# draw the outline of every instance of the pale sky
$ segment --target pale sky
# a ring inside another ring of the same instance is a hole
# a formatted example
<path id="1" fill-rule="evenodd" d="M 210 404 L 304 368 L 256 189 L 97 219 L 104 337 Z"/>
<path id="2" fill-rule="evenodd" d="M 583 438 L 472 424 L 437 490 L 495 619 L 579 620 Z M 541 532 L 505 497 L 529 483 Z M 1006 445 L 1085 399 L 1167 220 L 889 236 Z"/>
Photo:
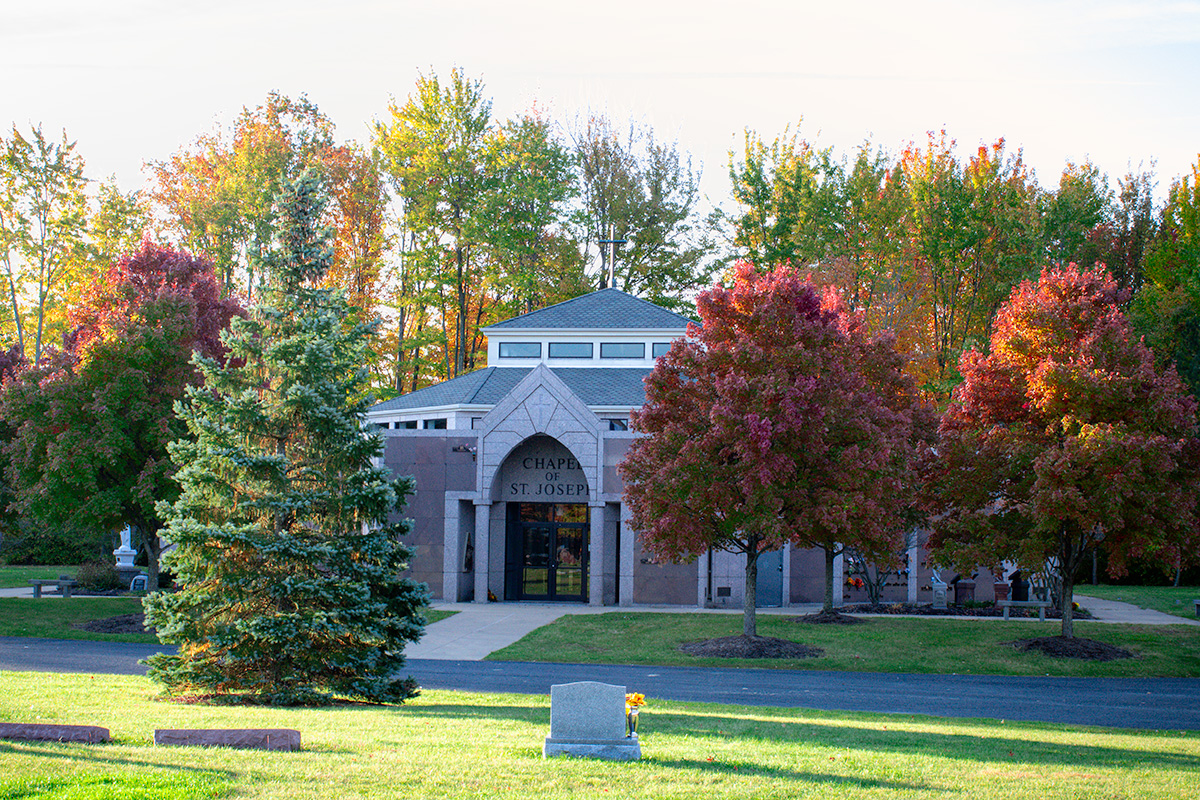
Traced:
<path id="1" fill-rule="evenodd" d="M 446 76 L 454 66 L 483 81 L 499 118 L 515 115 L 535 102 L 561 123 L 591 109 L 651 124 L 661 137 L 676 139 L 704 169 L 703 189 L 714 203 L 726 201 L 728 152 L 750 127 L 769 140 L 800 120 L 803 136 L 847 156 L 867 137 L 892 152 L 944 126 L 963 154 L 1000 136 L 1023 151 L 1043 186 L 1054 186 L 1065 162 L 1089 158 L 1114 179 L 1140 162 L 1156 161 L 1160 197 L 1171 179 L 1189 170 L 1200 151 L 1200 2 L 889 0 L 678 2 L 612 0 L 586 4 L 516 0 L 497 2 L 258 0 L 0 0 L 0 133 L 41 123 L 49 135 L 66 128 L 95 179 L 115 174 L 125 191 L 143 184 L 143 161 L 165 159 L 200 134 L 229 123 L 242 107 L 260 105 L 272 88 L 293 97 L 305 92 L 337 125 L 338 138 L 368 141 L 371 121 L 385 117 L 390 98 L 404 102 L 420 70 Z"/>

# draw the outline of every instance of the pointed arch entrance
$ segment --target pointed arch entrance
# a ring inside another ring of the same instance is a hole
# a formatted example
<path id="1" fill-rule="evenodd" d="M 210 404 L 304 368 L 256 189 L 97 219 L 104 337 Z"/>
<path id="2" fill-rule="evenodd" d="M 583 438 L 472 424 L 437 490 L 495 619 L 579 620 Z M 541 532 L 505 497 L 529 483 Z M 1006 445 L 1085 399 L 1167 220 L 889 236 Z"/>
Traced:
<path id="1" fill-rule="evenodd" d="M 506 600 L 527 600 L 587 602 L 589 593 L 590 511 L 588 504 L 588 480 L 580 463 L 565 446 L 550 436 L 539 435 L 529 438 L 511 452 L 500 469 L 496 485 L 505 504 L 505 566 L 504 595 Z"/>

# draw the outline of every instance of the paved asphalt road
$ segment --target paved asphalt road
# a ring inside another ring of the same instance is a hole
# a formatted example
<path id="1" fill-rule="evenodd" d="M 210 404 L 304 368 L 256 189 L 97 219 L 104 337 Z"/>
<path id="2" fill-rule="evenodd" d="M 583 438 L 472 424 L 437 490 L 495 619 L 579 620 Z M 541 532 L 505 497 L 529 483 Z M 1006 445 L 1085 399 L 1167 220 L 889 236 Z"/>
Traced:
<path id="1" fill-rule="evenodd" d="M 741 669 L 722 669 L 470 661 L 412 660 L 405 669 L 426 688 L 547 694 L 551 685 L 587 679 L 625 685 L 648 696 L 676 700 L 784 707 L 883 712 L 1036 721 L 1150 729 L 1200 730 L 1200 679 L 1125 679 L 1035 678 L 960 675 L 923 675 Z M 0 637 L 0 670 L 126 674 L 143 674 L 145 670 L 137 661 L 162 649 L 157 645 Z"/>

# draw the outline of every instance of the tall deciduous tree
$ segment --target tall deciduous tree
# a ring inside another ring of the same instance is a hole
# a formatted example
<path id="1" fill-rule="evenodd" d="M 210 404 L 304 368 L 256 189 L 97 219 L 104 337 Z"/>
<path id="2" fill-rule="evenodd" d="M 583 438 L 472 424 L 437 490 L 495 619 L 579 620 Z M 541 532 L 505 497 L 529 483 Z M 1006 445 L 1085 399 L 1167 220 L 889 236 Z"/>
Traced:
<path id="1" fill-rule="evenodd" d="M 519 119 L 507 121 L 494 129 L 488 139 L 487 158 L 490 187 L 485 197 L 487 219 L 493 220 L 486 235 L 494 264 L 490 283 L 498 302 L 500 315 L 515 316 L 588 292 L 582 255 L 562 223 L 566 216 L 566 204 L 578 194 L 571 152 L 559 142 L 549 121 L 534 110 Z"/>
<path id="2" fill-rule="evenodd" d="M 1086 161 L 1082 164 L 1067 163 L 1060 177 L 1058 190 L 1047 197 L 1044 215 L 1044 233 L 1050 263 L 1058 265 L 1073 263 L 1085 268 L 1091 267 L 1104 258 L 1094 232 L 1113 217 L 1115 199 L 1105 177 L 1095 165 Z"/>
<path id="3" fill-rule="evenodd" d="M 86 200 L 84 192 L 83 161 L 75 152 L 75 143 L 68 140 L 65 133 L 57 143 L 46 138 L 39 125 L 27 139 L 15 127 L 0 153 L 0 263 L 3 267 L 11 334 L 35 363 L 41 358 L 51 316 L 57 311 L 62 319 L 61 291 L 64 277 L 72 264 L 82 258 L 85 244 Z"/>
<path id="4" fill-rule="evenodd" d="M 491 122 L 491 102 L 484 95 L 482 81 L 468 79 L 456 68 L 444 86 L 435 75 L 419 76 L 415 93 L 401 106 L 392 103 L 390 122 L 376 125 L 376 143 L 384 155 L 389 174 L 404 205 L 405 222 L 414 242 L 407 255 L 433 277 L 441 300 L 440 317 L 445 340 L 445 377 L 450 378 L 474 368 L 482 343 L 477 318 L 472 313 L 483 306 L 481 259 L 486 228 L 482 219 L 487 182 L 485 155 Z"/>
<path id="5" fill-rule="evenodd" d="M 831 612 L 834 557 L 848 544 L 873 560 L 887 561 L 898 550 L 910 501 L 914 453 L 924 414 L 889 337 L 868 337 L 834 291 L 824 297 L 794 269 L 783 267 L 761 274 L 742 262 L 732 288 L 714 287 L 696 299 L 703 326 L 692 325 L 646 379 L 647 404 L 633 415 L 634 428 L 645 435 L 635 440 L 620 468 L 635 527 L 651 552 L 670 559 L 690 558 L 712 548 L 744 554 L 746 582 L 743 633 L 755 634 L 756 556 L 790 542 L 801 547 L 823 547 L 827 557 L 825 609 Z"/>
<path id="6" fill-rule="evenodd" d="M 1026 169 L 1020 153 L 1006 156 L 1003 138 L 988 146 L 983 144 L 963 164 L 954 155 L 955 142 L 944 133 L 930 134 L 925 148 L 910 144 L 900 161 L 910 196 L 907 244 L 915 268 L 926 277 L 928 288 L 928 311 L 937 366 L 936 378 L 930 388 L 941 395 L 955 382 L 954 367 L 961 352 L 974 342 L 986 341 L 993 315 L 1011 287 L 1031 272 L 1039 262 L 1041 231 L 1036 186 Z"/>
<path id="7" fill-rule="evenodd" d="M 1043 271 L 1038 282 L 1020 283 L 998 313 L 987 356 L 973 349 L 963 356 L 960 366 L 964 379 L 941 423 L 937 455 L 928 477 L 935 512 L 931 545 L 959 565 L 993 564 L 1009 558 L 1033 570 L 1052 562 L 1062 577 L 1062 636 L 1073 637 L 1072 597 L 1076 575 L 1098 547 L 1108 552 L 1110 573 L 1120 575 L 1130 557 L 1153 558 L 1172 568 L 1197 552 L 1197 502 L 1200 497 L 1200 441 L 1197 437 L 1196 401 L 1185 393 L 1174 370 L 1158 371 L 1149 350 L 1131 332 L 1119 307 L 1123 295 L 1111 277 L 1099 269 L 1082 272 L 1073 266 Z"/>
<path id="8" fill-rule="evenodd" d="M 252 298 L 269 277 L 263 273 L 263 260 L 271 242 L 275 221 L 274 202 L 282 187 L 309 167 L 320 164 L 333 144 L 333 122 L 304 96 L 295 100 L 272 91 L 263 105 L 242 111 L 229 133 L 218 132 L 200 137 L 191 147 L 176 154 L 167 162 L 151 162 L 156 184 L 150 194 L 164 216 L 167 227 L 187 249 L 213 260 L 227 292 Z"/>
<path id="9" fill-rule="evenodd" d="M 184 493 L 167 511 L 169 535 L 179 546 L 166 557 L 184 586 L 178 593 L 151 595 L 146 602 L 148 616 L 164 641 L 180 644 L 178 655 L 160 654 L 150 659 L 150 675 L 172 690 L 241 695 L 272 703 L 315 703 L 337 693 L 379 702 L 400 702 L 416 693 L 415 681 L 398 677 L 405 643 L 419 638 L 424 624 L 417 611 L 427 602 L 427 588 L 399 576 L 412 552 L 399 539 L 412 522 L 386 523 L 412 488 L 411 478 L 395 478 L 372 462 L 382 452 L 381 438 L 364 424 L 366 371 L 362 366 L 376 325 L 364 322 L 346 326 L 347 304 L 341 292 L 318 286 L 333 257 L 329 230 L 321 226 L 323 198 L 317 177 L 309 171 L 280 200 L 276 245 L 269 258 L 274 281 L 248 319 L 235 321 L 225 340 L 233 358 L 224 368 L 212 359 L 197 358 L 206 386 L 190 389 L 178 410 L 194 440 L 179 440 L 171 449 Z"/>
<path id="10" fill-rule="evenodd" d="M 575 152 L 582 191 L 581 230 L 577 236 L 585 251 L 596 245 L 602 257 L 597 288 L 612 286 L 670 308 L 687 309 L 686 296 L 707 283 L 712 274 L 705 260 L 712 251 L 698 221 L 699 173 L 677 143 L 660 141 L 650 129 L 631 125 L 624 134 L 604 115 L 589 116 L 575 134 Z M 609 239 L 610 232 L 625 243 L 617 252 L 615 265 L 609 262 L 609 247 L 598 242 Z"/>
<path id="11" fill-rule="evenodd" d="M 1174 181 L 1163 209 L 1157 231 L 1146 252 L 1144 263 L 1145 282 L 1134 303 L 1134 315 L 1137 328 L 1145 334 L 1148 342 L 1162 362 L 1173 364 L 1193 393 L 1200 394 L 1200 159 L 1192 167 L 1192 172 Z"/>
<path id="12" fill-rule="evenodd" d="M 99 185 L 95 210 L 90 214 L 87 225 L 90 243 L 90 257 L 97 264 L 102 265 L 98 272 L 102 273 L 121 259 L 138 251 L 150 224 L 150 216 L 139 190 L 126 193 L 121 191 L 113 176 Z"/>
<path id="13" fill-rule="evenodd" d="M 69 315 L 73 328 L 66 350 L 58 351 L 6 384 L 0 399 L 0 412 L 13 430 L 4 447 L 15 510 L 47 527 L 80 531 L 113 531 L 128 524 L 148 556 L 149 589 L 157 589 L 160 521 L 155 503 L 176 498 L 175 470 L 167 457 L 167 444 L 185 432 L 172 413 L 173 405 L 199 377 L 191 362 L 194 350 L 216 358 L 224 352 L 218 334 L 241 309 L 232 301 L 222 300 L 210 263 L 147 243 L 135 254 L 122 260 L 91 285 Z"/>

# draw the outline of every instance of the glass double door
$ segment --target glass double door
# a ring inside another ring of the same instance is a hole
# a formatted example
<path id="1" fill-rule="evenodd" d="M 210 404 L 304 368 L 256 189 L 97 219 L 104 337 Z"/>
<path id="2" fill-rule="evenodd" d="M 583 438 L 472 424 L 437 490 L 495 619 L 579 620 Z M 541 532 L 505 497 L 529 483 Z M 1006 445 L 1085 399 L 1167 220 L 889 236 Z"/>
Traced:
<path id="1" fill-rule="evenodd" d="M 520 544 L 519 553 L 510 551 L 510 559 L 517 555 L 519 571 L 513 570 L 509 573 L 517 584 L 514 599 L 581 601 L 587 600 L 587 566 L 588 506 L 580 504 L 520 504 L 520 512 L 511 523 L 517 530 L 509 530 Z"/>

